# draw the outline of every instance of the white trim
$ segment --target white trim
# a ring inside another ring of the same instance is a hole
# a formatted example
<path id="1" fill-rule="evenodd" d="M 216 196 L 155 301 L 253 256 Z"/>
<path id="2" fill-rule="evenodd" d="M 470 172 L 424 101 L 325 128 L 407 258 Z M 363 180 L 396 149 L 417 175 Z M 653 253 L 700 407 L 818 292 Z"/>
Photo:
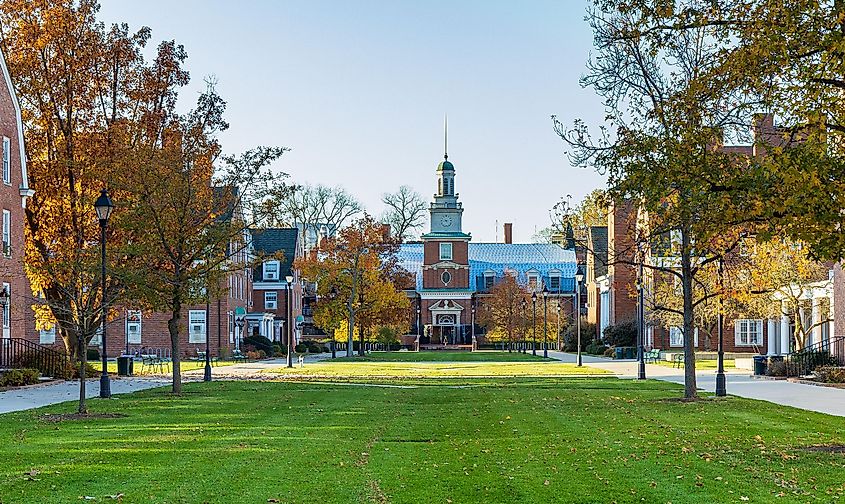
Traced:
<path id="1" fill-rule="evenodd" d="M 264 308 L 269 309 L 278 310 L 278 291 L 274 290 L 268 290 L 264 292 Z M 273 294 L 272 305 L 270 307 L 270 300 L 268 300 L 268 295 Z"/>
<path id="2" fill-rule="evenodd" d="M 126 316 L 125 333 L 126 340 L 128 344 L 133 344 L 137 345 L 142 343 L 142 324 L 143 314 L 141 310 L 127 310 Z M 137 321 L 130 320 L 130 317 L 137 314 Z M 133 326 L 137 326 L 137 332 L 129 329 Z"/>
<path id="3" fill-rule="evenodd" d="M 2 250 L 0 250 L 0 254 L 6 257 L 11 257 L 12 253 L 11 246 L 11 236 L 12 232 L 11 225 L 11 211 L 3 208 L 2 213 L 2 239 L 0 239 L 0 243 L 2 244 Z"/>
<path id="4" fill-rule="evenodd" d="M 446 292 L 442 291 L 434 292 L 427 292 L 423 291 L 419 293 L 421 299 L 462 299 L 469 300 L 474 291 L 468 290 L 463 290 L 455 292 Z"/>
<path id="5" fill-rule="evenodd" d="M 10 139 L 4 135 L 2 138 L 2 173 L 3 183 L 6 185 L 11 186 L 11 152 Z"/>
<path id="6" fill-rule="evenodd" d="M 275 290 L 279 289 L 283 290 L 287 289 L 287 284 L 286 280 L 281 282 L 253 282 L 253 290 Z"/>
<path id="7" fill-rule="evenodd" d="M 684 336 L 682 328 L 677 326 L 671 326 L 669 329 L 669 346 L 676 348 L 684 347 Z M 680 343 L 677 343 L 677 336 L 680 335 Z M 673 336 L 675 336 L 675 343 L 673 343 Z"/>
<path id="8" fill-rule="evenodd" d="M 272 281 L 276 282 L 280 281 L 281 277 L 281 266 L 280 261 L 276 260 L 272 260 L 270 261 L 264 261 L 262 264 L 262 280 Z M 275 274 L 275 279 L 272 275 L 268 277 L 267 266 L 275 266 L 276 269 Z"/>
<path id="9" fill-rule="evenodd" d="M 763 342 L 763 319 L 735 319 L 734 324 L 735 346 L 745 346 L 749 347 L 756 346 L 762 346 Z M 751 337 L 750 327 L 745 327 L 748 341 L 744 343 L 741 340 L 743 326 L 750 326 L 752 322 L 754 325 L 756 339 L 752 342 Z"/>
<path id="10" fill-rule="evenodd" d="M 188 315 L 188 344 L 205 343 L 206 341 L 206 332 L 207 318 L 205 310 L 189 310 Z M 195 324 L 192 319 L 194 315 L 198 315 L 202 313 L 202 323 L 198 319 Z"/>
<path id="11" fill-rule="evenodd" d="M 20 194 L 22 198 L 22 207 L 26 208 L 26 198 L 34 196 L 34 190 L 30 189 L 28 185 L 27 165 L 27 161 L 24 144 L 24 136 L 21 111 L 18 99 L 16 95 L 3 53 L 0 50 L 0 64 L 14 108 L 17 124 L 19 149 L 21 172 L 22 180 L 20 188 Z"/>

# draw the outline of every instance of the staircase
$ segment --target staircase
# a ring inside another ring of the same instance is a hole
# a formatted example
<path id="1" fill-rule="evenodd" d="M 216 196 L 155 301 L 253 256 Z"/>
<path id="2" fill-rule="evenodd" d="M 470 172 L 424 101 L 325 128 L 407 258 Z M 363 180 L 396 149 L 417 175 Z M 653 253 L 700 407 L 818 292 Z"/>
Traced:
<path id="1" fill-rule="evenodd" d="M 845 366 L 845 337 L 839 337 L 825 340 L 807 347 L 797 352 L 794 352 L 786 357 L 786 366 L 787 376 L 804 376 L 812 374 L 815 369 L 820 366 Z"/>
<path id="2" fill-rule="evenodd" d="M 21 338 L 1 338 L 0 343 L 0 369 L 10 369 L 31 368 L 38 369 L 42 375 L 54 377 L 61 374 L 67 360 L 66 355 L 50 348 Z"/>

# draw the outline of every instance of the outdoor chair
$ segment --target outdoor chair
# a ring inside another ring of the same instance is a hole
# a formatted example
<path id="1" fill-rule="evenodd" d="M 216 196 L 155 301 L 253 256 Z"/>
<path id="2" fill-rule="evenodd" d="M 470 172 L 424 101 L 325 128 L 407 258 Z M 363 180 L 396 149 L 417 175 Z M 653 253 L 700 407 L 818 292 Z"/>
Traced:
<path id="1" fill-rule="evenodd" d="M 673 355 L 673 367 L 677 368 L 681 368 L 682 365 L 685 364 L 685 357 L 683 353 L 677 353 Z"/>
<path id="2" fill-rule="evenodd" d="M 237 349 L 236 349 L 232 351 L 232 360 L 235 362 L 244 362 L 248 361 L 247 356 Z"/>

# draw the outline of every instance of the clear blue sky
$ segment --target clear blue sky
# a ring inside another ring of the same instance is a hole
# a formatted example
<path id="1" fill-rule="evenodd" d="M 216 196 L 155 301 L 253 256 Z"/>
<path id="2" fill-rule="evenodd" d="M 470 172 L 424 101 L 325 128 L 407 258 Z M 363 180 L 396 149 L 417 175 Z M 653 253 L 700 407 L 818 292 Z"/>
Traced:
<path id="1" fill-rule="evenodd" d="M 576 200 L 604 182 L 594 171 L 569 166 L 561 140 L 553 132 L 550 114 L 568 122 L 580 117 L 594 126 L 603 116 L 599 99 L 578 85 L 593 41 L 584 19 L 586 3 L 578 0 L 519 2 L 489 1 L 332 1 L 102 0 L 101 19 L 108 23 L 122 21 L 134 28 L 151 26 L 154 44 L 170 38 L 186 46 L 192 82 L 180 98 L 187 109 L 203 87 L 203 77 L 214 74 L 219 81 L 218 90 L 227 101 L 230 130 L 221 137 L 226 152 L 238 152 L 256 145 L 282 145 L 293 149 L 275 165 L 296 181 L 342 186 L 358 197 L 373 215 L 382 214 L 381 194 L 407 183 L 429 200 L 436 189 L 435 169 L 443 154 L 443 116 L 449 116 L 449 155 L 456 168 L 456 187 L 464 204 L 464 228 L 477 241 L 493 241 L 503 222 L 514 222 L 514 241 L 529 241 L 534 231 L 549 224 L 548 210 L 560 197 L 571 193 Z"/>

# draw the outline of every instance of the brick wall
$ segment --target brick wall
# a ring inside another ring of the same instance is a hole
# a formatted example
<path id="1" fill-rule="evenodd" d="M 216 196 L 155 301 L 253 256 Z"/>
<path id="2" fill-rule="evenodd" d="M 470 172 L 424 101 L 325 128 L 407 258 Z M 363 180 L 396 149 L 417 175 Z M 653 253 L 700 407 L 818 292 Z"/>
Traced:
<path id="1" fill-rule="evenodd" d="M 637 255 L 633 239 L 636 233 L 636 210 L 632 202 L 627 201 L 614 206 L 608 217 L 608 276 L 611 283 L 610 288 L 611 293 L 610 320 L 611 325 L 634 319 L 637 311 L 635 294 L 636 268 L 632 265 L 622 262 L 633 262 Z"/>

